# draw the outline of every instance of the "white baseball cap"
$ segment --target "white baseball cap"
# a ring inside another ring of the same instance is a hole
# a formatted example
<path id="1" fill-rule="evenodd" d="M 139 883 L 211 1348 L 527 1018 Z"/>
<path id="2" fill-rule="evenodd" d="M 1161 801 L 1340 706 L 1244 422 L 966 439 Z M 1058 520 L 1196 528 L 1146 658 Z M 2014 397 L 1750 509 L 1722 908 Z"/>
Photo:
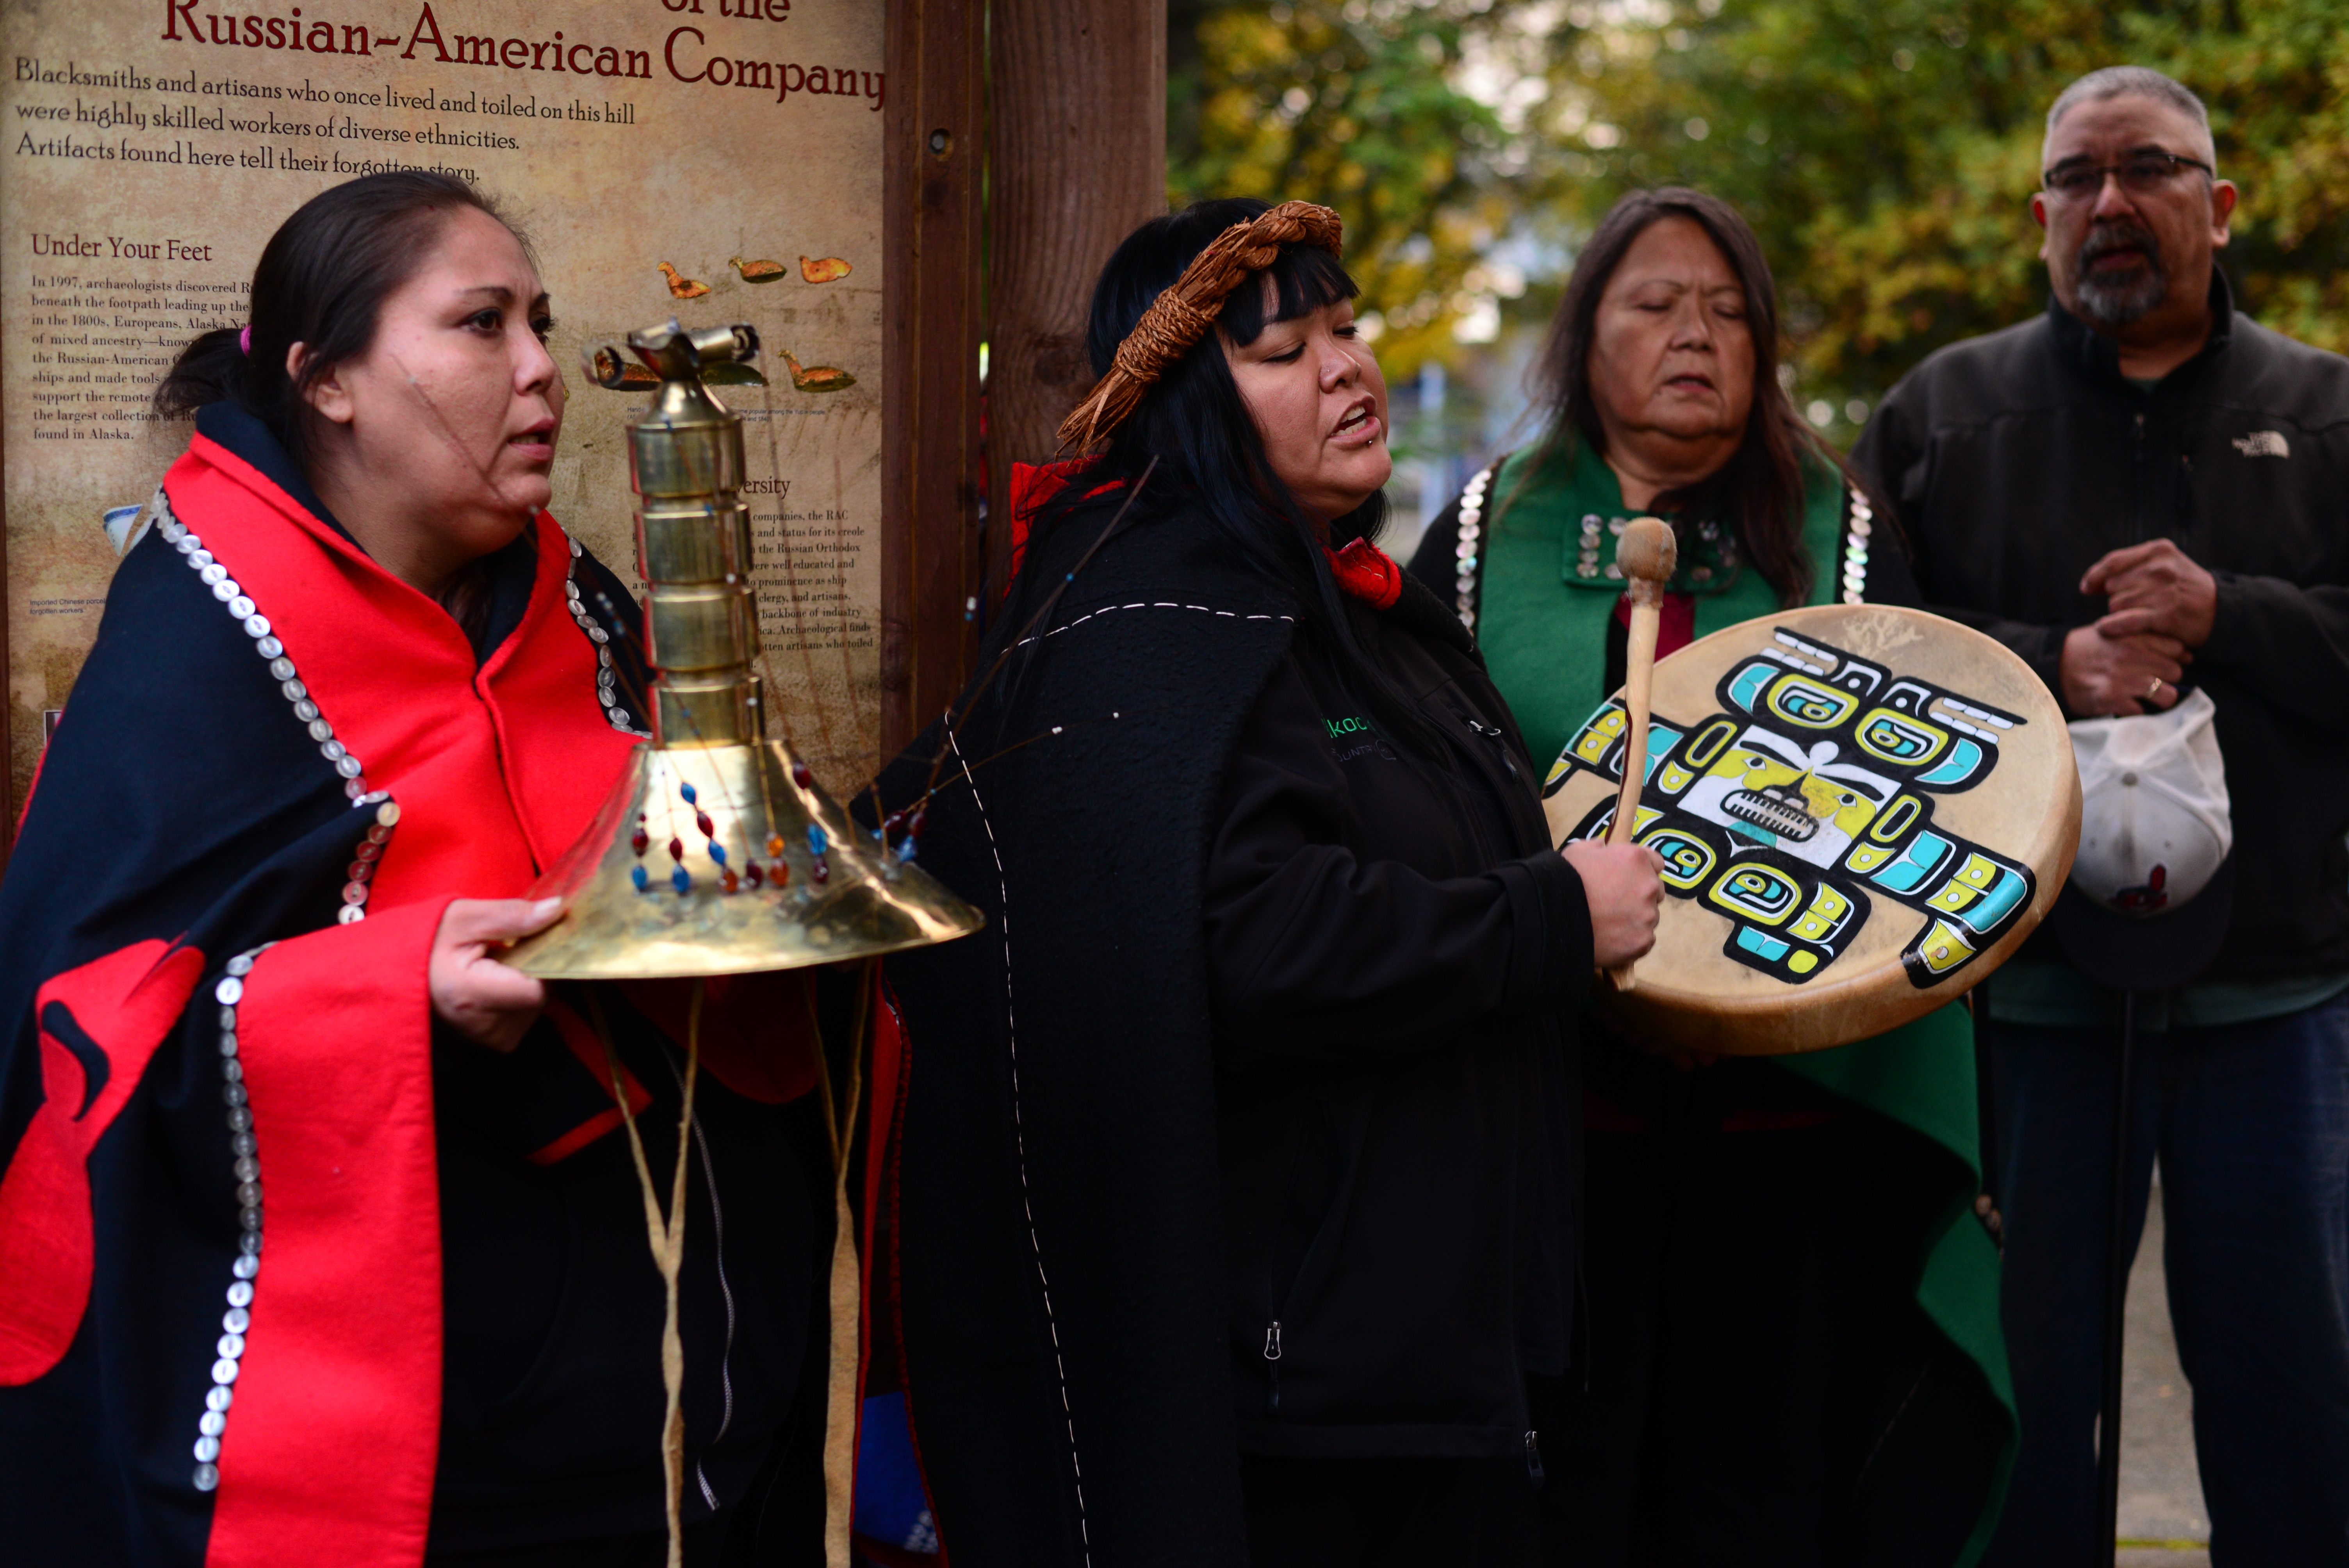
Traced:
<path id="1" fill-rule="evenodd" d="M 2082 832 L 2071 878 L 2085 895 L 2117 913 L 2141 918 L 2159 916 L 2193 900 L 2209 882 L 2233 847 L 2230 797 L 2215 727 L 2215 705 L 2206 692 L 2197 688 L 2164 712 L 2078 721 L 2070 726 L 2083 797 Z"/>
<path id="2" fill-rule="evenodd" d="M 2189 982 L 2216 956 L 2232 917 L 2231 806 L 2215 724 L 2215 704 L 2199 688 L 2159 713 L 2076 721 L 2069 726 L 2084 798 L 2081 835 L 2067 889 L 2049 922 L 2070 960 L 2093 979 L 2123 990 L 2167 989 Z"/>

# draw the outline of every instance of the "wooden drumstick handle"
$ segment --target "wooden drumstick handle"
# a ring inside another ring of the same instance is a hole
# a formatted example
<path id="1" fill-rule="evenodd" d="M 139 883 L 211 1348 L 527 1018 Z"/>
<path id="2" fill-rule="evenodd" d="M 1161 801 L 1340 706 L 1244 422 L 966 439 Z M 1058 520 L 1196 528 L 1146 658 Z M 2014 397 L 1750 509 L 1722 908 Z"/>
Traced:
<path id="1" fill-rule="evenodd" d="M 1626 583 L 1630 608 L 1624 702 L 1629 724 L 1624 753 L 1623 779 L 1606 841 L 1610 844 L 1630 844 L 1636 828 L 1638 805 L 1646 775 L 1650 729 L 1651 681 L 1664 588 L 1676 569 L 1676 539 L 1670 526 L 1653 516 L 1632 519 L 1619 539 L 1616 560 Z M 1626 964 L 1609 971 L 1617 991 L 1627 992 L 1634 988 L 1633 965 Z"/>

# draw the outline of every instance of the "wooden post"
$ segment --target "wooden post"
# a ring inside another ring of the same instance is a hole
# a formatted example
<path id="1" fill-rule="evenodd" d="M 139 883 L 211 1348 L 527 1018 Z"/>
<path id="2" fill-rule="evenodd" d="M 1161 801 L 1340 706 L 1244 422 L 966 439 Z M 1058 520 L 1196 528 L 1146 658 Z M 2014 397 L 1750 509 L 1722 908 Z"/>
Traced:
<path id="1" fill-rule="evenodd" d="M 965 605 L 982 590 L 978 352 L 983 332 L 980 257 L 986 33 L 984 6 L 887 0 L 889 78 L 884 177 L 888 254 L 885 350 L 889 377 L 884 436 L 881 766 L 947 705 L 968 676 L 978 624 Z"/>
<path id="2" fill-rule="evenodd" d="M 1045 461 L 1056 452 L 1056 427 L 1095 381 L 1085 350 L 1085 326 L 1092 286 L 1110 253 L 1137 224 L 1165 211 L 1166 0 L 1000 0 L 992 8 L 990 160 L 990 361 L 988 389 L 990 516 L 1003 522 L 988 530 L 987 579 L 990 592 L 1000 593 L 1009 555 L 1007 490 L 1011 463 Z"/>

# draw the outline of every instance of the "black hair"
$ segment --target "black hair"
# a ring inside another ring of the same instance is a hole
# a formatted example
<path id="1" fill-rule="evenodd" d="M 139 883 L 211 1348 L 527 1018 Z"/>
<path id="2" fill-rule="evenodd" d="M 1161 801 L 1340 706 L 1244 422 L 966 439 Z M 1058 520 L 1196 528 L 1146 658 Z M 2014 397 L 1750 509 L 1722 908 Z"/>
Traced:
<path id="1" fill-rule="evenodd" d="M 1322 547 L 1340 548 L 1357 539 L 1375 540 L 1387 518 L 1382 490 L 1322 529 L 1272 471 L 1261 436 L 1212 332 L 1154 382 L 1085 474 L 1038 511 L 1030 547 L 1059 527 L 1102 526 L 1154 459 L 1158 467 L 1123 527 L 1143 526 L 1179 509 L 1204 518 L 1231 559 L 1288 592 L 1297 603 L 1299 632 L 1330 654 L 1348 690 L 1388 733 L 1425 755 L 1441 746 L 1409 696 L 1377 667 L 1352 632 Z M 1106 374 L 1118 347 L 1150 304 L 1216 236 L 1270 210 L 1252 198 L 1202 201 L 1179 212 L 1145 222 L 1118 246 L 1101 274 L 1092 297 L 1087 343 L 1095 375 Z M 1262 273 L 1270 289 L 1250 279 L 1229 294 L 1216 321 L 1222 334 L 1242 346 L 1255 341 L 1271 322 L 1297 319 L 1360 293 L 1338 258 L 1315 245 L 1289 242 Z M 1030 583 L 1026 573 L 1015 581 L 1008 613 L 1012 624 L 1022 624 L 1052 584 Z"/>
<path id="2" fill-rule="evenodd" d="M 154 410 L 166 419 L 185 417 L 212 403 L 229 401 L 262 421 L 305 473 L 309 470 L 315 415 L 305 396 L 335 366 L 365 354 L 374 340 L 384 300 L 414 275 L 449 216 L 470 208 L 513 227 L 488 197 L 455 176 L 417 170 L 378 173 L 335 186 L 306 201 L 281 224 L 263 250 L 252 281 L 247 327 L 207 331 L 181 351 L 154 394 Z M 298 381 L 286 371 L 287 350 L 298 342 L 308 349 Z"/>
<path id="3" fill-rule="evenodd" d="M 1740 281 L 1754 353 L 1754 383 L 1745 434 L 1727 463 L 1704 480 L 1656 497 L 1651 509 L 1672 517 L 1676 527 L 1711 516 L 1733 528 L 1747 556 L 1788 608 L 1807 601 L 1817 568 L 1804 545 L 1804 463 L 1811 460 L 1838 471 L 1856 491 L 1861 488 L 1846 462 L 1805 423 L 1778 377 L 1780 325 L 1775 283 L 1757 236 L 1736 209 L 1718 197 L 1689 188 L 1670 187 L 1628 192 L 1607 213 L 1582 250 L 1532 377 L 1535 404 L 1544 417 L 1544 430 L 1526 475 L 1527 480 L 1578 440 L 1603 456 L 1604 434 L 1591 387 L 1589 366 L 1597 311 L 1609 282 L 1640 234 L 1666 218 L 1687 218 L 1705 231 Z M 1515 498 L 1515 488 L 1498 508 L 1503 516 Z"/>

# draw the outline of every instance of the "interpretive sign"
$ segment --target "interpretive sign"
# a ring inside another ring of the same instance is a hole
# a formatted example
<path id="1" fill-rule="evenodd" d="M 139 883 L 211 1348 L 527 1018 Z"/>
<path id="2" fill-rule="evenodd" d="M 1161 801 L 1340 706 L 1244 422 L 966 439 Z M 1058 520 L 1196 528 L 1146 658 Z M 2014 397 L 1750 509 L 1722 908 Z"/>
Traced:
<path id="1" fill-rule="evenodd" d="M 624 420 L 646 395 L 632 375 L 609 390 L 581 369 L 581 352 L 673 315 L 691 325 L 750 321 L 762 335 L 766 382 L 719 389 L 744 416 L 772 711 L 835 789 L 866 777 L 879 748 L 879 517 L 883 435 L 883 0 L 314 0 L 306 5 L 190 0 L 12 0 L 0 22 L 8 66 L 0 108 L 11 146 L 0 185 L 0 440 L 5 441 L 10 821 L 93 636 L 123 534 L 187 439 L 188 426 L 155 420 L 148 400 L 176 352 L 204 328 L 243 324 L 245 294 L 262 244 L 298 203 L 334 183 L 390 168 L 460 174 L 498 199 L 532 241 L 552 298 L 570 397 L 551 511 L 625 577 L 635 572 Z"/>

